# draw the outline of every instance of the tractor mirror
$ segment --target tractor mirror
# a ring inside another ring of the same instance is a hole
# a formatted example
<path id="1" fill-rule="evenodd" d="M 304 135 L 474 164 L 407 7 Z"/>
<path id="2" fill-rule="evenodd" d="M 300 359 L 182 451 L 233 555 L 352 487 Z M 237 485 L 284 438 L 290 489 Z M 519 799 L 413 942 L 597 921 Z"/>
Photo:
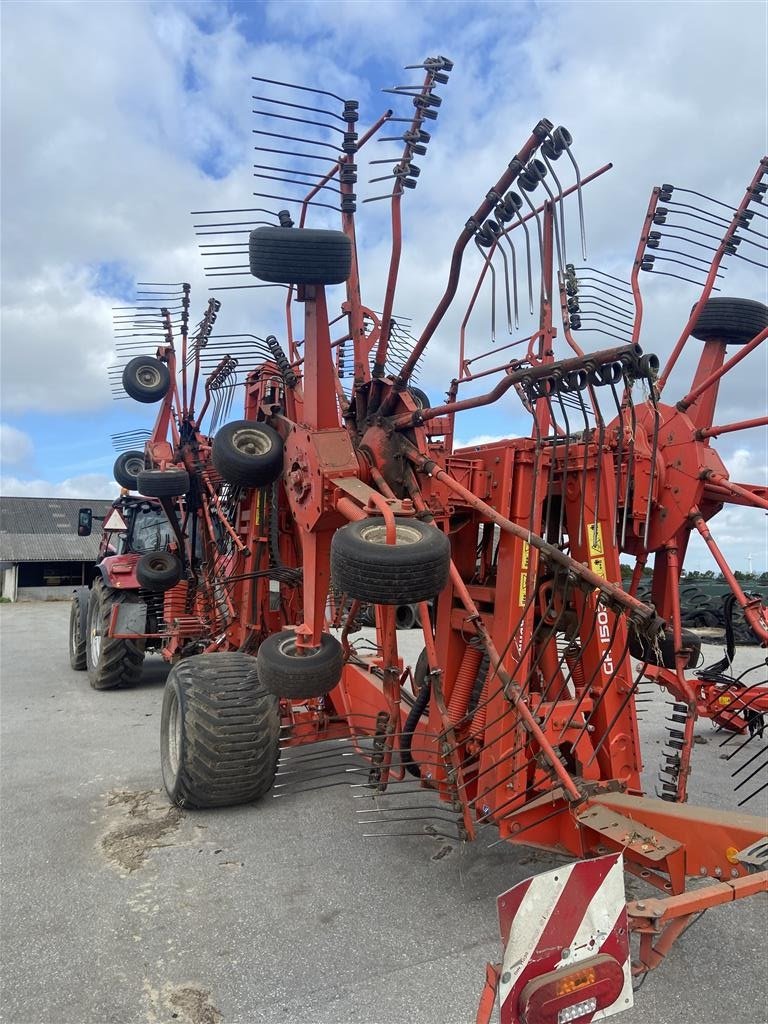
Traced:
<path id="1" fill-rule="evenodd" d="M 78 536 L 85 537 L 90 535 L 92 531 L 92 522 L 93 520 L 92 509 L 88 508 L 82 508 L 78 510 L 78 526 L 77 530 Z"/>

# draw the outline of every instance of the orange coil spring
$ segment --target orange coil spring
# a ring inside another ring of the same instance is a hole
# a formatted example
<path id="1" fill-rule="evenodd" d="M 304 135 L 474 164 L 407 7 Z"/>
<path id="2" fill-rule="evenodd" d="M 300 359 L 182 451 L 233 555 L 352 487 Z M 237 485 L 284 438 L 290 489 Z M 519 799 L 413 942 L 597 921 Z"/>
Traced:
<path id="1" fill-rule="evenodd" d="M 581 656 L 582 652 L 578 646 L 570 644 L 565 653 L 565 662 L 568 668 L 575 690 L 577 694 L 583 690 L 585 683 L 584 664 Z"/>
<path id="2" fill-rule="evenodd" d="M 470 736 L 473 740 L 482 736 L 485 729 L 487 713 L 488 685 L 488 678 L 486 677 L 483 686 L 476 711 L 473 717 L 470 730 Z"/>
<path id="3" fill-rule="evenodd" d="M 482 652 L 475 647 L 467 646 L 464 655 L 461 666 L 457 675 L 448 705 L 448 715 L 451 723 L 455 725 L 466 715 L 469 701 L 482 657 Z"/>
<path id="4" fill-rule="evenodd" d="M 169 627 L 172 627 L 174 620 L 185 615 L 186 613 L 187 581 L 182 581 L 164 594 L 163 616 L 166 623 Z"/>

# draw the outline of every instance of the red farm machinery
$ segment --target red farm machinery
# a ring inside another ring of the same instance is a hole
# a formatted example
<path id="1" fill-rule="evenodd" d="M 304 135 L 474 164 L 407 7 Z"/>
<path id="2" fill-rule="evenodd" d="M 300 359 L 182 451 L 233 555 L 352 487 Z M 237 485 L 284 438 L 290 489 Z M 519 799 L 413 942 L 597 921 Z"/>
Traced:
<path id="1" fill-rule="evenodd" d="M 511 889 L 498 900 L 505 959 L 488 967 L 477 1020 L 488 1021 L 498 1000 L 502 1022 L 538 1024 L 600 1020 L 632 1005 L 632 979 L 658 965 L 681 932 L 703 909 L 767 890 L 765 819 L 737 811 L 722 813 L 686 804 L 696 720 L 708 717 L 752 758 L 739 804 L 764 792 L 767 761 L 762 739 L 768 684 L 731 674 L 732 649 L 721 664 L 697 672 L 700 640 L 681 623 L 679 587 L 691 535 L 701 535 L 759 643 L 768 644 L 767 607 L 741 588 L 709 527 L 726 504 L 768 509 L 768 488 L 733 481 L 711 441 L 722 434 L 768 424 L 767 416 L 719 425 L 715 408 L 720 381 L 768 337 L 768 306 L 750 299 L 712 296 L 728 261 L 759 262 L 768 162 L 764 158 L 735 206 L 668 184 L 653 189 L 628 280 L 587 265 L 582 190 L 611 165 L 582 176 L 568 131 L 542 119 L 460 227 L 443 292 L 418 337 L 394 311 L 401 255 L 403 202 L 414 187 L 452 62 L 438 57 L 420 63 L 421 83 L 391 90 L 413 105 L 407 118 L 388 111 L 364 133 L 357 132 L 358 104 L 321 91 L 256 78 L 258 177 L 285 208 L 212 211 L 199 227 L 214 274 L 250 275 L 285 296 L 285 321 L 273 334 L 211 335 L 214 299 L 196 331 L 188 328 L 188 286 L 145 286 L 165 334 L 155 356 L 135 355 L 122 374 L 129 394 L 144 387 L 163 403 L 137 469 L 138 489 L 162 505 L 177 541 L 180 575 L 163 629 L 194 637 L 195 648 L 170 672 L 163 705 L 162 768 L 170 799 L 192 809 L 252 801 L 269 792 L 277 771 L 321 788 L 341 742 L 359 759 L 357 779 L 371 798 L 370 823 L 417 827 L 397 795 L 422 794 L 436 827 L 465 842 L 492 825 L 501 840 L 566 852 L 575 863 Z M 356 240 L 358 152 L 373 139 L 399 147 L 379 180 L 392 219 L 388 271 L 380 310 L 365 304 Z M 692 309 L 664 364 L 642 348 L 641 275 L 680 277 L 698 288 Z M 654 799 L 643 795 L 636 699 L 642 682 L 672 701 L 660 791 Z M 461 448 L 455 440 L 456 414 L 496 403 L 512 395 L 531 425 L 527 435 Z M 440 334 L 458 333 L 458 372 L 438 405 L 412 384 L 428 345 Z M 418 604 L 425 651 L 412 671 L 399 652 L 394 609 Z M 688 392 L 676 401 L 665 393 L 671 370 L 695 348 L 696 365 Z M 641 876 L 657 896 L 626 903 L 622 872 Z M 375 641 L 355 639 L 362 607 L 375 608 Z M 650 603 L 636 597 L 649 557 L 653 565 Z M 631 585 L 621 587 L 621 555 L 635 559 Z M 242 419 L 226 422 L 234 393 L 243 392 Z M 305 226 L 311 216 L 328 224 L 329 209 L 340 213 L 339 228 Z M 704 876 L 713 884 L 688 889 L 685 879 Z M 468 273 L 464 313 L 453 313 Z M 342 297 L 330 309 L 326 289 L 336 286 Z M 598 348 L 583 348 L 588 333 L 598 334 Z"/>

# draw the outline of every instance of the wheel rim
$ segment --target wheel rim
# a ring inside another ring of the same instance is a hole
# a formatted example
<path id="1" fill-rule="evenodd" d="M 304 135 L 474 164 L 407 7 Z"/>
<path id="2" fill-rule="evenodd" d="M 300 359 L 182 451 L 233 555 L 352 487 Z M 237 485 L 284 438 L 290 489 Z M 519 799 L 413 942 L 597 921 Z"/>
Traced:
<path id="1" fill-rule="evenodd" d="M 174 780 L 178 774 L 180 762 L 182 741 L 182 718 L 177 694 L 172 689 L 169 703 L 168 722 L 168 764 Z"/>
<path id="2" fill-rule="evenodd" d="M 272 448 L 272 441 L 264 432 L 251 428 L 243 428 L 234 432 L 232 439 L 233 447 L 241 454 L 253 457 L 265 456 Z"/>
<path id="3" fill-rule="evenodd" d="M 129 477 L 136 477 L 140 472 L 144 471 L 144 464 L 143 460 L 135 459 L 127 461 L 124 466 L 125 472 Z"/>
<path id="4" fill-rule="evenodd" d="M 322 648 L 298 648 L 295 635 L 282 639 L 278 645 L 278 651 L 284 657 L 296 660 L 309 658 L 319 654 Z"/>
<path id="5" fill-rule="evenodd" d="M 139 367 L 136 373 L 137 381 L 143 386 L 147 388 L 154 388 L 161 384 L 162 378 L 158 369 L 149 365 Z"/>
<path id="6" fill-rule="evenodd" d="M 368 543 L 380 545 L 387 545 L 386 535 L 387 529 L 385 523 L 372 522 L 362 527 L 360 534 L 362 540 Z M 418 544 L 423 536 L 416 528 L 407 524 L 398 523 L 395 527 L 395 544 L 399 546 Z"/>
<path id="7" fill-rule="evenodd" d="M 100 657 L 102 645 L 102 638 L 98 624 L 95 624 L 90 631 L 90 641 L 91 661 L 93 666 L 99 665 L 98 664 Z"/>

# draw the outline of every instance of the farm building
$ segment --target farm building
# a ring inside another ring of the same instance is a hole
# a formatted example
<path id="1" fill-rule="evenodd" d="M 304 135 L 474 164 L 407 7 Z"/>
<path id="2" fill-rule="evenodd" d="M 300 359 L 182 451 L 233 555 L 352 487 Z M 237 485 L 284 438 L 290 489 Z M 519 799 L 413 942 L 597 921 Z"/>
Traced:
<path id="1" fill-rule="evenodd" d="M 23 598 L 47 598 L 67 595 L 72 587 L 91 580 L 98 551 L 100 532 L 96 529 L 90 537 L 78 537 L 77 532 L 77 516 L 79 507 L 91 507 L 95 518 L 103 516 L 111 506 L 111 501 L 100 499 L 25 497 L 0 497 L 0 595 L 13 601 Z"/>

